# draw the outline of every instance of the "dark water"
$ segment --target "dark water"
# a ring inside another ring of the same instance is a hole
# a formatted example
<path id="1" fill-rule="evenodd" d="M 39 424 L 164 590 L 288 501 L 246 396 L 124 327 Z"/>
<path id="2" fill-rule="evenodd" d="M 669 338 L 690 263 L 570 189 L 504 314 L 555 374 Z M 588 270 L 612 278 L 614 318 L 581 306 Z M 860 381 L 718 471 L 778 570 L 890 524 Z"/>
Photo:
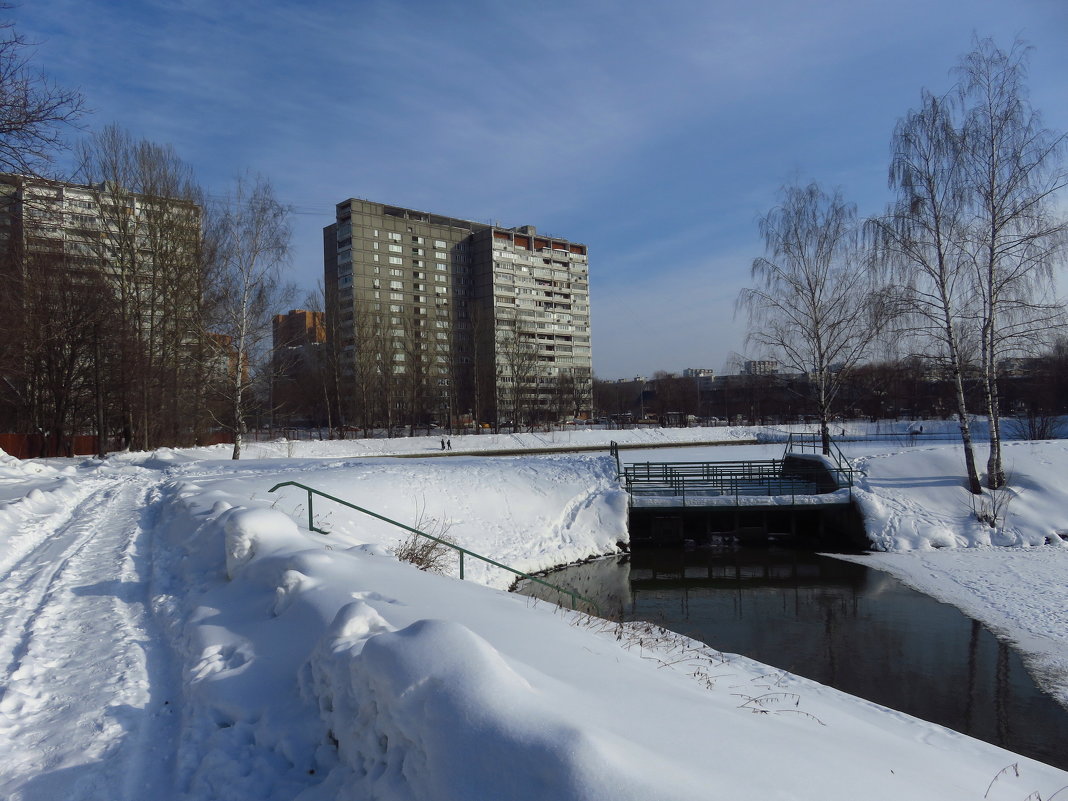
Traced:
<path id="1" fill-rule="evenodd" d="M 805 552 L 770 548 L 726 550 L 644 550 L 619 560 L 604 560 L 555 572 L 547 580 L 573 589 L 599 603 L 603 614 L 622 614 L 623 619 L 653 621 L 724 651 L 743 655 L 1068 770 L 1068 711 L 1037 687 L 1017 654 L 978 623 L 956 609 L 910 589 L 881 571 Z"/>

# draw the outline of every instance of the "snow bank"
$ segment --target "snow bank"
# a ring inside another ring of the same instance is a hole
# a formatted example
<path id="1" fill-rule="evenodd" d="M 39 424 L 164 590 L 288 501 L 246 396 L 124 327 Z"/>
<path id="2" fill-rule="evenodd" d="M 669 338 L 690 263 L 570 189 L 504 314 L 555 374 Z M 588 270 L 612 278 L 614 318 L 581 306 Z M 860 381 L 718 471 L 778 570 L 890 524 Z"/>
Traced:
<path id="1" fill-rule="evenodd" d="M 441 801 L 467 801 L 474 798 L 541 799 L 545 798 L 640 799 L 672 796 L 648 770 L 656 755 L 621 746 L 620 739 L 586 729 L 563 710 L 545 703 L 544 693 L 523 678 L 491 644 L 458 622 L 423 619 L 393 633 L 384 619 L 361 601 L 340 610 L 335 626 L 308 664 L 306 693 L 317 698 L 337 742 L 342 765 L 329 784 L 345 798 L 434 799 Z M 665 784 L 678 783 L 678 774 Z"/>
<path id="2" fill-rule="evenodd" d="M 614 460 L 607 456 L 563 454 L 512 457 L 478 458 L 461 456 L 449 459 L 395 459 L 270 462 L 277 471 L 268 476 L 251 462 L 236 471 L 232 462 L 189 464 L 178 472 L 195 478 L 198 486 L 268 503 L 306 526 L 308 497 L 304 490 L 290 486 L 268 495 L 270 485 L 288 478 L 433 535 L 450 537 L 460 546 L 527 573 L 619 551 L 619 543 L 627 541 L 625 493 L 619 488 Z M 409 536 L 401 529 L 322 498 L 313 499 L 315 525 L 330 531 L 331 542 L 347 546 L 376 544 L 393 550 Z M 469 558 L 465 560 L 465 578 L 506 589 L 515 575 Z M 453 560 L 449 571 L 458 576 L 458 563 Z"/>
<path id="3" fill-rule="evenodd" d="M 1066 544 L 1060 535 L 1068 533 L 1068 486 L 1063 478 L 1068 475 L 1068 444 L 1062 441 L 1005 443 L 1003 451 L 1009 485 L 1006 489 L 974 496 L 967 490 L 962 451 L 959 446 L 926 447 L 857 459 L 854 463 L 862 472 L 853 493 L 864 515 L 867 532 L 875 550 L 893 551 L 990 546 L 1033 546 Z M 995 526 L 979 521 L 977 512 L 995 518 Z M 984 449 L 978 448 L 975 454 L 981 465 L 985 460 Z"/>
<path id="4" fill-rule="evenodd" d="M 738 657 L 723 655 L 674 635 L 614 626 L 475 584 L 423 573 L 370 547 L 298 530 L 287 516 L 233 484 L 233 493 L 199 479 L 167 486 L 154 554 L 158 617 L 166 622 L 182 675 L 183 698 L 177 793 L 187 800 L 282 801 L 458 799 L 693 799 L 754 797 L 844 799 L 968 799 L 980 797 L 1002 766 L 1018 762 L 1021 775 L 998 779 L 988 798 L 1009 801 L 1039 790 L 1045 798 L 1068 781 L 1066 773 Z"/>
<path id="5" fill-rule="evenodd" d="M 72 464 L 58 469 L 54 466 L 16 459 L 0 449 L 0 533 L 0 572 L 37 545 L 50 529 L 41 523 L 47 518 L 70 513 L 80 499 L 89 494 L 92 489 L 76 479 L 77 470 Z"/>

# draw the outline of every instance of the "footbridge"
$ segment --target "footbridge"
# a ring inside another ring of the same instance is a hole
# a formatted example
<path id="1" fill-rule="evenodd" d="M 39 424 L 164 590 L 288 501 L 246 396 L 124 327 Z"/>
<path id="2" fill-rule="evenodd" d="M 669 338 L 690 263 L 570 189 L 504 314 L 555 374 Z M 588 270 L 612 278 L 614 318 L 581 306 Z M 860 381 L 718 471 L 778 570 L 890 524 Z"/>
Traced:
<path id="1" fill-rule="evenodd" d="M 820 543 L 830 539 L 863 540 L 863 527 L 853 505 L 852 492 L 854 469 L 833 441 L 828 455 L 823 454 L 819 436 L 791 434 L 780 459 L 697 462 L 655 462 L 621 463 L 618 448 L 613 447 L 622 486 L 628 491 L 631 543 L 669 544 L 689 541 L 703 543 L 726 539 L 790 539 Z"/>

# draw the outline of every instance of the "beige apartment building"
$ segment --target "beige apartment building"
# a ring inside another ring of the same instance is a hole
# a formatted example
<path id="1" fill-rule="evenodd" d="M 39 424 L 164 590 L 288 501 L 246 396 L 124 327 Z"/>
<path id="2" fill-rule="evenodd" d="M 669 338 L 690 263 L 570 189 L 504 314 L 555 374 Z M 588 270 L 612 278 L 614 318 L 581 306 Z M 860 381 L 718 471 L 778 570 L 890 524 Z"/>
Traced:
<path id="1" fill-rule="evenodd" d="M 324 271 L 327 294 L 328 335 L 336 340 L 354 416 L 374 419 L 374 423 L 489 422 L 524 424 L 590 414 L 592 381 L 587 248 L 582 244 L 540 234 L 531 226 L 508 228 L 351 198 L 337 205 L 336 222 L 324 229 Z"/>

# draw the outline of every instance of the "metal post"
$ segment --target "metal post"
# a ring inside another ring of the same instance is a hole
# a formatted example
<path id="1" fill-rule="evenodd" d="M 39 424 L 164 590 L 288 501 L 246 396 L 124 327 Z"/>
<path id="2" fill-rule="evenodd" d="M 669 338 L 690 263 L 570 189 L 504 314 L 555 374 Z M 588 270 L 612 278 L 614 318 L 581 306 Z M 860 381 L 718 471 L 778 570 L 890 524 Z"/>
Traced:
<path id="1" fill-rule="evenodd" d="M 464 580 L 464 555 L 463 551 L 459 551 L 459 576 L 460 580 Z"/>

